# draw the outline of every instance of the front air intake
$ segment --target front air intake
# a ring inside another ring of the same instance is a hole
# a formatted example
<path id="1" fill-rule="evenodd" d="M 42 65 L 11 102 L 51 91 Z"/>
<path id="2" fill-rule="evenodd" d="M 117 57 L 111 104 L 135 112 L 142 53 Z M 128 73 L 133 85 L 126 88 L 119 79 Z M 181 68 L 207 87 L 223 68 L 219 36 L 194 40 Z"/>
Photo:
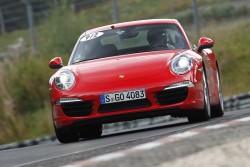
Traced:
<path id="1" fill-rule="evenodd" d="M 66 115 L 70 117 L 73 117 L 86 116 L 90 114 L 92 110 L 92 106 L 91 102 L 85 101 L 77 101 L 79 102 L 74 102 L 62 103 L 61 106 L 64 113 Z"/>
<path id="2" fill-rule="evenodd" d="M 162 91 L 157 94 L 156 97 L 158 101 L 161 105 L 173 104 L 178 103 L 183 101 L 187 98 L 188 92 L 188 87 L 181 87 L 179 88 L 175 88 Z"/>

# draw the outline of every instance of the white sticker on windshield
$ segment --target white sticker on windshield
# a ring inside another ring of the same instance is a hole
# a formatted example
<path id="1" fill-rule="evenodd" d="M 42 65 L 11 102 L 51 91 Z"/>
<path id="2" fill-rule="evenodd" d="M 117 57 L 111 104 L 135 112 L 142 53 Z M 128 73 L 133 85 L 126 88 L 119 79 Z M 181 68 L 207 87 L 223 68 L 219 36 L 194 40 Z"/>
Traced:
<path id="1" fill-rule="evenodd" d="M 83 36 L 83 39 L 82 37 L 80 41 L 82 42 L 94 39 L 103 35 L 105 33 L 101 32 L 95 32 L 97 33 L 85 34 L 87 35 Z"/>

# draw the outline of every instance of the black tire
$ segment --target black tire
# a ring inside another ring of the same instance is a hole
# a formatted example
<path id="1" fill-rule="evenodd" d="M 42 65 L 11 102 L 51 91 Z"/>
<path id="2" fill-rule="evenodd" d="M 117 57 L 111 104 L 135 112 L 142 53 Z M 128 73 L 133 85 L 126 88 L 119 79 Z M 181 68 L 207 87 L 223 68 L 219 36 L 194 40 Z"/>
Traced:
<path id="1" fill-rule="evenodd" d="M 216 72 L 217 86 L 219 99 L 219 103 L 216 105 L 212 106 L 211 115 L 211 117 L 220 117 L 224 115 L 224 110 L 223 97 L 221 85 L 220 76 L 218 64 L 216 62 Z"/>
<path id="2" fill-rule="evenodd" d="M 209 90 L 207 80 L 206 74 L 204 70 L 206 69 L 204 67 L 203 70 L 203 76 L 202 74 L 203 81 L 203 85 L 204 101 L 204 109 L 202 110 L 193 111 L 189 112 L 188 117 L 188 121 L 191 123 L 205 121 L 209 120 L 209 119 L 211 116 L 210 99 L 209 94 Z"/>
<path id="3" fill-rule="evenodd" d="M 85 127 L 80 129 L 80 136 L 83 138 L 91 139 L 94 138 L 99 138 L 102 134 L 103 129 L 102 124 L 98 124 L 96 125 L 91 125 L 85 126 Z"/>
<path id="4" fill-rule="evenodd" d="M 68 128 L 62 128 L 58 129 L 54 126 L 55 131 L 56 135 L 57 138 L 60 143 L 68 143 L 77 142 L 79 139 L 79 137 L 77 133 Z"/>

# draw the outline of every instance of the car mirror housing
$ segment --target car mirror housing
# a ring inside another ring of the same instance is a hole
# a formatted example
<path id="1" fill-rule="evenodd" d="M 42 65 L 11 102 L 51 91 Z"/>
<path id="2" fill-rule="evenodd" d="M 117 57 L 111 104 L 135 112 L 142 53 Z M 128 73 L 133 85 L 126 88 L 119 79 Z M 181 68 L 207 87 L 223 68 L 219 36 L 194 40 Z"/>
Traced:
<path id="1" fill-rule="evenodd" d="M 52 69 L 61 69 L 59 68 L 63 67 L 63 63 L 61 57 L 56 57 L 52 59 L 49 63 L 49 67 Z"/>
<path id="2" fill-rule="evenodd" d="M 200 52 L 204 49 L 208 48 L 212 48 L 214 44 L 214 41 L 211 39 L 206 37 L 202 37 L 199 39 L 198 46 L 198 52 Z"/>

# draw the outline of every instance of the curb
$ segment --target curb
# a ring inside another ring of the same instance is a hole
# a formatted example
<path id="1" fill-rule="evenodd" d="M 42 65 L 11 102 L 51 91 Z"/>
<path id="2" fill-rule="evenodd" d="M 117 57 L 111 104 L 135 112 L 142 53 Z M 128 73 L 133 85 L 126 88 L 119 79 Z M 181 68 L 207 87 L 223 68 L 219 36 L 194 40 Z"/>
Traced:
<path id="1" fill-rule="evenodd" d="M 26 147 L 31 146 L 38 145 L 46 143 L 55 141 L 56 140 L 57 140 L 56 136 L 45 136 L 43 137 L 29 140 L 25 140 L 20 142 L 9 143 L 11 144 L 0 145 L 0 151 L 3 150 L 12 149 Z"/>

